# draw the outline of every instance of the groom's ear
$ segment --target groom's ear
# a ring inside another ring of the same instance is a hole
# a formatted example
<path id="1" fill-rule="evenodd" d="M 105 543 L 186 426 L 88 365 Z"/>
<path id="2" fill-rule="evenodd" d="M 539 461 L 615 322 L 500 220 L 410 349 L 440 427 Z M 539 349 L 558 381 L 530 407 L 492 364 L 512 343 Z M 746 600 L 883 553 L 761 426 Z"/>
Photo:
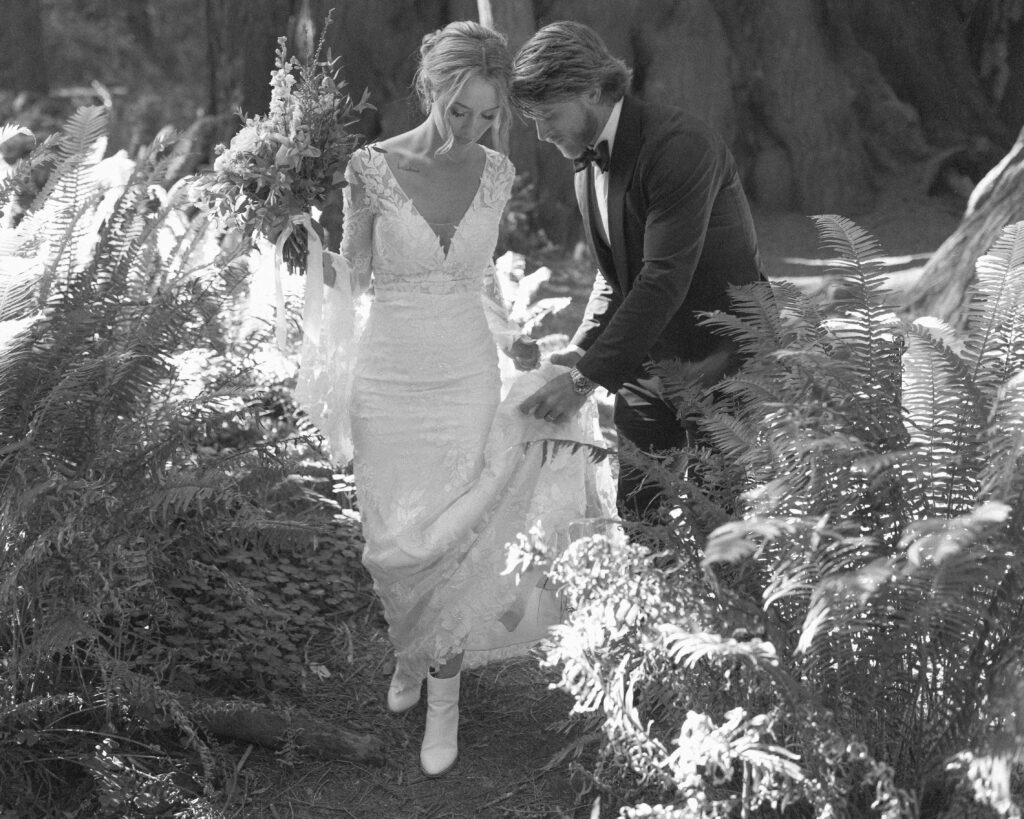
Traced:
<path id="1" fill-rule="evenodd" d="M 602 90 L 601 86 L 595 86 L 585 95 L 585 99 L 588 104 L 596 105 L 601 101 L 602 95 Z"/>

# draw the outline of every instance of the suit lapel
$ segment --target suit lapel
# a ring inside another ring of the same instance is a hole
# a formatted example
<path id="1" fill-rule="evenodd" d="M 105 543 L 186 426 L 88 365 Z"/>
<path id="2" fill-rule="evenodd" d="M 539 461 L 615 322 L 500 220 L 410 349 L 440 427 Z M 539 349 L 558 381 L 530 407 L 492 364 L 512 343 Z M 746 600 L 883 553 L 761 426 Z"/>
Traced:
<path id="1" fill-rule="evenodd" d="M 576 195 L 585 233 L 585 237 L 590 248 L 596 251 L 598 246 L 593 230 L 591 218 L 591 184 L 589 171 L 582 171 L 575 174 L 574 181 Z"/>
<path id="2" fill-rule="evenodd" d="M 624 231 L 624 206 L 626 186 L 632 177 L 642 141 L 641 113 L 639 104 L 627 95 L 624 99 L 616 134 L 609 171 L 608 207 L 609 223 L 609 236 L 615 272 L 623 292 L 629 291 L 630 277 Z"/>
<path id="3" fill-rule="evenodd" d="M 610 249 L 601 236 L 600 232 L 596 227 L 596 220 L 600 218 L 596 205 L 593 176 L 589 169 L 575 174 L 575 189 L 579 207 L 582 218 L 586 240 L 610 285 L 617 286 L 618 282 L 611 275 L 614 271 L 614 262 L 610 253 Z"/>

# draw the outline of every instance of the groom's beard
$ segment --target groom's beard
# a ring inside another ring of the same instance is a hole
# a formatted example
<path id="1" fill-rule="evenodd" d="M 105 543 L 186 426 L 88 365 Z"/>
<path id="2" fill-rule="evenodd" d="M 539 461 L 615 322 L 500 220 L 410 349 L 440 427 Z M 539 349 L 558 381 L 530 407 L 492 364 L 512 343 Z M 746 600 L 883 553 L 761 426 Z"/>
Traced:
<path id="1" fill-rule="evenodd" d="M 582 112 L 580 126 L 571 132 L 558 135 L 554 140 L 547 138 L 543 141 L 552 142 L 566 158 L 573 159 L 581 155 L 587 147 L 593 145 L 600 134 L 604 124 L 596 111 L 586 108 Z"/>

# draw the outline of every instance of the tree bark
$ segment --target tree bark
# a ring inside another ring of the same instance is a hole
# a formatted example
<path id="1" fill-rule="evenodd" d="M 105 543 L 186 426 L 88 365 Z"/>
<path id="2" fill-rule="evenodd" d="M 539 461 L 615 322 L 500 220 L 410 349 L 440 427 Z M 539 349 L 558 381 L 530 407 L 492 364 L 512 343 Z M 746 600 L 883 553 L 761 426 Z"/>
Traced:
<path id="1" fill-rule="evenodd" d="M 970 288 L 975 280 L 975 265 L 978 258 L 986 253 L 1006 225 L 1024 220 L 1024 198 L 1020 195 L 1024 186 L 1024 127 L 1014 145 L 1000 163 L 985 176 L 972 192 L 964 218 L 958 228 L 939 248 L 926 264 L 918 281 L 907 293 L 904 310 L 912 316 L 933 316 L 941 318 L 956 326 L 962 326 L 969 303 Z"/>
<path id="2" fill-rule="evenodd" d="M 515 53 L 536 30 L 533 0 L 477 0 L 478 13 L 479 19 L 482 24 L 500 32 L 506 36 L 510 49 Z"/>
<path id="3" fill-rule="evenodd" d="M 220 73 L 221 29 L 219 25 L 215 8 L 215 0 L 204 0 L 207 72 L 207 114 L 213 116 L 220 114 L 221 102 L 221 96 L 219 84 Z"/>
<path id="4" fill-rule="evenodd" d="M 1013 134 L 997 116 L 973 67 L 968 47 L 966 23 L 961 19 L 954 0 L 848 0 L 846 7 L 859 42 L 874 54 L 898 96 L 913 105 L 919 112 L 928 140 L 943 147 L 962 143 L 972 134 L 984 134 L 1005 148 Z"/>
<path id="5" fill-rule="evenodd" d="M 1011 123 L 1024 123 L 1024 11 L 1021 11 L 1021 16 L 1008 23 L 1007 39 L 1006 82 L 1000 102 L 999 113 L 1004 122 Z"/>
<path id="6" fill-rule="evenodd" d="M 268 109 L 270 96 L 269 76 L 274 64 L 274 54 L 277 38 L 287 33 L 289 18 L 293 10 L 294 0 L 281 3 L 276 0 L 247 0 L 243 7 L 240 24 L 235 30 L 239 31 L 242 43 L 241 110 L 244 115 L 263 113 Z"/>
<path id="7" fill-rule="evenodd" d="M 550 226 L 571 217 L 573 212 L 566 207 L 565 198 L 571 192 L 557 186 L 539 185 L 540 178 L 548 178 L 545 174 L 545 156 L 532 123 L 517 115 L 513 115 L 509 137 L 509 154 L 517 172 L 533 188 L 538 217 L 543 224 Z M 477 0 L 478 17 L 481 23 L 504 34 L 513 54 L 536 32 L 536 18 L 533 0 Z"/>
<path id="8" fill-rule="evenodd" d="M 713 126 L 730 145 L 735 145 L 741 132 L 739 110 L 734 92 L 738 85 L 737 60 L 720 17 L 716 12 L 713 0 L 693 0 L 681 4 L 672 0 L 645 0 L 642 17 L 632 44 L 634 49 L 632 63 L 635 91 L 649 101 L 669 101 Z"/>
<path id="9" fill-rule="evenodd" d="M 26 91 L 45 96 L 49 89 L 47 57 L 39 0 L 0 0 L 0 88 L 16 92 Z"/>
<path id="10" fill-rule="evenodd" d="M 826 10 L 817 0 L 720 0 L 714 5 L 722 19 L 746 79 L 745 102 L 759 128 L 752 188 L 753 197 L 773 205 L 809 213 L 860 211 L 870 207 L 874 200 L 871 170 L 859 126 L 851 108 L 852 88 L 844 72 L 829 50 Z M 773 185 L 770 197 L 758 192 L 765 185 Z"/>
<path id="11" fill-rule="evenodd" d="M 389 136 L 415 125 L 422 116 L 409 89 L 421 35 L 450 21 L 482 14 L 517 46 L 531 28 L 558 19 L 576 19 L 596 29 L 612 51 L 635 69 L 637 93 L 643 98 L 682 107 L 709 122 L 730 144 L 752 198 L 764 206 L 807 213 L 834 212 L 854 215 L 872 206 L 879 175 L 903 172 L 941 149 L 966 148 L 983 135 L 995 144 L 989 166 L 1009 147 L 1021 123 L 999 115 L 1024 105 L 1024 83 L 1012 81 L 1024 72 L 1023 21 L 1009 12 L 1000 17 L 997 40 L 1008 44 L 1005 71 L 1009 72 L 1001 100 L 989 96 L 992 80 L 982 79 L 960 0 L 668 0 L 388 0 L 352 0 L 336 4 L 332 41 L 356 97 L 367 87 L 377 111 L 368 112 L 358 129 L 371 139 Z M 571 249 L 580 233 L 568 166 L 555 149 L 538 143 L 529 124 L 514 126 L 510 151 L 518 170 L 538 183 L 534 221 L 554 243 Z M 256 77 L 263 92 L 265 70 Z"/>

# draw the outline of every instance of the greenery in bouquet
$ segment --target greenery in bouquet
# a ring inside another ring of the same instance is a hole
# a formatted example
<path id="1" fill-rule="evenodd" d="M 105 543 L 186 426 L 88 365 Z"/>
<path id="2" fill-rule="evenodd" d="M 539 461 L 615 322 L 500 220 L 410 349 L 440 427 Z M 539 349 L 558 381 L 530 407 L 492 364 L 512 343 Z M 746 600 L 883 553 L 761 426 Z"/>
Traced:
<path id="1" fill-rule="evenodd" d="M 239 227 L 246 239 L 262 236 L 274 243 L 286 230 L 291 229 L 283 248 L 284 260 L 291 272 L 305 272 L 307 240 L 305 227 L 294 220 L 324 205 L 332 189 L 344 185 L 344 168 L 359 139 L 349 128 L 369 105 L 365 93 L 359 102 L 354 104 L 337 72 L 336 61 L 322 59 L 326 32 L 332 18 L 329 13 L 314 54 L 304 62 L 287 54 L 286 38 L 280 36 L 270 83 L 272 90 L 268 114 L 249 116 L 227 146 L 219 145 L 212 172 L 199 179 L 193 187 L 195 201 L 206 205 L 223 223 Z M 324 239 L 319 224 L 311 221 L 314 230 Z"/>

